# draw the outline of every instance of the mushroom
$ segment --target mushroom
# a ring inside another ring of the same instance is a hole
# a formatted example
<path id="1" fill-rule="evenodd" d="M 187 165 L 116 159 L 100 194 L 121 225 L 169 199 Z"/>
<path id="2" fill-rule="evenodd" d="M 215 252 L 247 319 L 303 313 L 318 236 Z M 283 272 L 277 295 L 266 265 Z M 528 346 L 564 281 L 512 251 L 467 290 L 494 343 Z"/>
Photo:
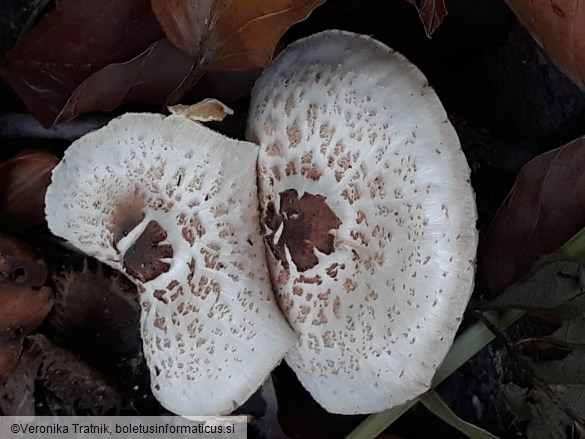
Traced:
<path id="1" fill-rule="evenodd" d="M 300 338 L 285 358 L 307 390 L 329 412 L 350 414 L 378 412 L 409 400 L 428 390 L 432 377 L 451 346 L 473 288 L 477 239 L 475 198 L 470 182 L 470 171 L 455 132 L 437 96 L 420 71 L 404 57 L 370 37 L 339 31 L 326 31 L 292 43 L 265 70 L 254 86 L 246 137 L 261 146 L 257 166 L 262 225 L 272 283 L 280 308 Z"/>
<path id="2" fill-rule="evenodd" d="M 180 115 L 126 114 L 76 141 L 66 150 L 63 160 L 55 167 L 46 196 L 46 214 L 50 230 L 84 253 L 94 257 L 128 276 L 140 289 L 142 347 L 151 373 L 151 389 L 163 406 L 175 413 L 187 416 L 213 415 L 231 412 L 251 396 L 296 341 L 296 337 L 280 313 L 272 293 L 259 222 L 256 177 L 254 173 L 258 149 L 255 144 L 230 139 Z"/>

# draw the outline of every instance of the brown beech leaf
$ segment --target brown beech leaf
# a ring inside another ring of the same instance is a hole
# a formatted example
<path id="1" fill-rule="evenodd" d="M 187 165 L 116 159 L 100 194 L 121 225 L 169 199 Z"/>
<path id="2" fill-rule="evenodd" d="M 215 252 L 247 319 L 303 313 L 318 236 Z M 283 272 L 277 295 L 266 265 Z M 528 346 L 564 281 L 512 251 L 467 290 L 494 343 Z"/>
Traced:
<path id="1" fill-rule="evenodd" d="M 576 85 L 585 91 L 585 2 L 578 0 L 505 0 L 523 25 L 543 48 L 559 67 Z"/>
<path id="2" fill-rule="evenodd" d="M 0 301 L 1 305 L 0 310 L 0 377 L 10 374 L 16 365 L 22 349 L 22 344 L 25 336 L 41 324 L 53 306 L 53 294 L 50 288 L 44 286 L 47 275 L 47 270 L 44 262 L 36 252 L 28 245 L 12 237 L 0 235 Z"/>
<path id="3" fill-rule="evenodd" d="M 62 64 L 64 60 L 78 67 L 93 69 L 114 62 L 125 61 L 143 51 L 145 47 L 164 36 L 150 8 L 149 0 L 126 0 L 122 2 L 114 0 L 104 0 L 97 2 L 82 0 L 61 0 L 50 14 L 34 28 L 23 36 L 8 55 L 6 59 L 53 64 Z M 135 23 L 135 27 L 129 28 L 130 23 Z"/>
<path id="4" fill-rule="evenodd" d="M 161 104 L 165 102 L 168 96 L 175 88 L 190 72 L 192 61 L 166 39 L 161 39 L 150 46 L 138 56 L 127 62 L 108 65 L 93 74 L 76 87 L 57 117 L 56 122 L 70 120 L 81 114 L 93 111 L 111 111 L 122 104 L 136 102 L 152 104 Z"/>
<path id="5" fill-rule="evenodd" d="M 196 61 L 191 75 L 177 90 L 170 102 L 175 101 L 208 71 L 227 71 L 252 69 L 265 66 L 271 59 L 277 43 L 284 33 L 291 25 L 308 17 L 311 11 L 326 0 L 253 0 L 241 1 L 219 0 L 151 0 L 153 10 L 160 22 L 168 38 Z"/>
<path id="6" fill-rule="evenodd" d="M 265 66 L 270 61 L 277 43 L 284 33 L 291 25 L 308 17 L 312 10 L 326 0 L 250 0 L 242 1 L 220 0 L 151 0 L 153 10 L 169 39 L 181 49 L 197 60 L 208 70 L 239 70 Z"/>
<path id="7" fill-rule="evenodd" d="M 151 0 L 152 10 L 162 26 L 164 31 L 171 42 L 193 58 L 198 58 L 199 53 L 206 34 L 213 28 L 216 17 L 210 17 L 210 12 L 214 9 L 214 5 L 223 3 L 222 1 L 206 0 Z"/>
<path id="8" fill-rule="evenodd" d="M 41 23 L 26 34 L 6 56 L 7 65 L 0 68 L 0 74 L 19 94 L 29 109 L 45 126 L 74 117 L 86 111 L 110 110 L 122 102 L 138 100 L 143 101 L 141 93 L 145 93 L 144 102 L 150 102 L 153 95 L 162 94 L 156 86 L 172 88 L 168 83 L 176 80 L 174 69 L 160 67 L 147 69 L 145 65 L 163 61 L 172 63 L 173 59 L 160 58 L 161 54 L 166 55 L 173 50 L 155 44 L 165 37 L 153 13 L 148 0 L 129 0 L 125 1 L 107 0 L 96 2 L 88 0 L 63 0 Z M 156 80 L 145 74 L 146 70 L 159 73 Z M 96 76 L 107 66 L 111 68 Z"/>
<path id="9" fill-rule="evenodd" d="M 514 187 L 500 208 L 493 221 L 486 241 L 482 249 L 480 265 L 489 288 L 495 292 L 499 292 L 527 273 L 540 256 L 554 252 L 576 233 L 585 226 L 585 136 L 552 151 L 542 154 L 523 166 L 517 177 Z"/>
<path id="10" fill-rule="evenodd" d="M 81 114 L 93 111 L 109 111 L 124 103 L 175 104 L 206 72 L 223 71 L 251 71 L 266 64 L 270 59 L 277 41 L 288 27 L 307 16 L 322 0 L 254 0 L 250 1 L 172 0 L 158 1 L 140 0 L 94 2 L 89 0 L 63 0 L 39 25 L 26 35 L 6 57 L 7 63 L 0 68 L 0 74 L 21 97 L 31 113 L 45 126 L 72 119 Z M 173 45 L 167 40 L 153 12 L 154 8 Z M 240 94 L 239 86 L 231 95 Z M 242 83 L 249 89 L 246 79 Z"/>
<path id="11" fill-rule="evenodd" d="M 43 223 L 45 219 L 44 212 L 44 199 L 46 190 L 50 182 L 52 170 L 59 161 L 58 157 L 48 152 L 36 151 L 20 153 L 0 165 L 0 228 L 13 230 L 29 228 Z"/>
<path id="12" fill-rule="evenodd" d="M 430 36 L 442 22 L 444 18 L 447 14 L 447 10 L 445 5 L 444 0 L 406 0 L 415 6 L 423 23 L 427 36 Z"/>

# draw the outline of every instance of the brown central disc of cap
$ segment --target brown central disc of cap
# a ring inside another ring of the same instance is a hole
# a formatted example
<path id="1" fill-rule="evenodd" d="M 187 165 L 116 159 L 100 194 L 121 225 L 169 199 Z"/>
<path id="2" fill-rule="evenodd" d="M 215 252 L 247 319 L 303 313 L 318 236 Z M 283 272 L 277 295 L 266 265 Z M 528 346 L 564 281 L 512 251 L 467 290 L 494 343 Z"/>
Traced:
<path id="1" fill-rule="evenodd" d="M 334 251 L 334 236 L 329 232 L 340 227 L 341 221 L 328 205 L 324 196 L 311 194 L 306 192 L 299 199 L 296 189 L 289 189 L 280 193 L 281 200 L 278 214 L 272 202 L 268 203 L 264 224 L 273 233 L 266 237 L 267 244 L 275 258 L 281 262 L 284 269 L 289 267 L 284 248 L 288 247 L 292 260 L 300 273 L 317 265 L 319 261 L 314 249 L 328 255 Z M 279 241 L 275 242 L 275 233 L 283 223 L 283 230 Z"/>
<path id="2" fill-rule="evenodd" d="M 169 270 L 170 264 L 160 260 L 164 258 L 169 258 L 173 256 L 173 250 L 171 245 L 167 244 L 159 244 L 167 238 L 167 232 L 161 227 L 159 223 L 153 220 L 149 222 L 142 234 L 126 252 L 123 258 L 124 267 L 130 275 L 143 282 L 147 282 L 154 279 L 163 273 Z"/>
<path id="3" fill-rule="evenodd" d="M 116 247 L 119 241 L 124 237 L 132 230 L 143 220 L 145 215 L 144 210 L 145 206 L 145 202 L 143 198 L 139 196 L 131 196 L 117 203 L 110 227 L 109 227 L 113 234 L 114 242 L 114 246 Z"/>

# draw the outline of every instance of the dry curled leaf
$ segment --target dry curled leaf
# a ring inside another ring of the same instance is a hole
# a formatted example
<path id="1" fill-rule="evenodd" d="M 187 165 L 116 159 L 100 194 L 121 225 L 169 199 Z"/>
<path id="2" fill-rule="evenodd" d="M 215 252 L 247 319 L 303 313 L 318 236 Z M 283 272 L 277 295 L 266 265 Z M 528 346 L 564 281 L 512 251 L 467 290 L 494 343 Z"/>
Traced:
<path id="1" fill-rule="evenodd" d="M 514 358 L 526 371 L 525 375 L 532 383 L 531 393 L 540 392 L 546 397 L 538 403 L 541 409 L 552 410 L 549 414 L 554 414 L 555 420 L 551 418 L 549 423 L 563 425 L 562 431 L 570 426 L 585 427 L 585 304 L 582 288 L 585 284 L 585 267 L 576 261 L 553 260 L 536 269 L 531 276 L 509 288 L 494 301 L 490 302 L 491 306 L 520 309 L 560 325 L 551 335 L 536 334 L 510 343 L 508 347 L 514 354 Z M 528 411 L 527 419 L 533 424 L 540 424 L 542 416 Z M 546 434 L 541 437 L 566 437 Z M 515 410 L 517 416 L 523 410 Z M 521 408 L 524 404 L 516 405 Z"/>
<path id="2" fill-rule="evenodd" d="M 585 2 L 578 0 L 505 0 L 523 25 L 531 34 L 560 68 L 576 85 L 585 91 Z"/>
<path id="3" fill-rule="evenodd" d="M 539 257 L 556 251 L 585 225 L 585 136 L 554 150 L 540 155 L 525 165 L 518 174 L 514 187 L 500 208 L 493 221 L 486 241 L 481 252 L 481 264 L 486 282 L 492 291 L 499 292 L 527 273 Z"/>
<path id="4" fill-rule="evenodd" d="M 29 228 L 43 223 L 45 219 L 44 212 L 44 199 L 46 190 L 50 182 L 52 169 L 57 165 L 60 159 L 51 153 L 40 151 L 20 153 L 0 165 L 0 228 L 12 230 Z"/>
<path id="5" fill-rule="evenodd" d="M 160 104 L 165 102 L 168 96 L 190 71 L 191 67 L 191 62 L 184 54 L 164 38 L 154 43 L 138 56 L 126 62 L 107 65 L 90 76 L 77 86 L 60 112 L 55 122 L 70 120 L 80 115 L 94 111 L 110 111 L 125 103 L 137 102 L 151 104 Z"/>
<path id="6" fill-rule="evenodd" d="M 531 274 L 522 280 L 512 285 L 501 294 L 489 303 L 486 307 L 496 309 L 519 309 L 528 314 L 541 317 L 554 324 L 562 324 L 565 320 L 575 317 L 575 312 L 579 313 L 579 309 L 585 302 L 582 291 L 585 284 L 585 271 L 583 266 L 574 261 L 559 260 L 555 255 L 540 262 L 532 269 Z"/>
<path id="7" fill-rule="evenodd" d="M 30 247 L 17 239 L 0 234 L 0 301 L 1 305 L 0 310 L 0 377 L 6 376 L 11 373 L 18 361 L 22 348 L 24 337 L 42 323 L 53 305 L 53 294 L 49 287 L 44 286 L 47 275 L 46 266 L 38 254 Z"/>
<path id="8" fill-rule="evenodd" d="M 130 0 L 122 2 L 111 0 L 97 2 L 86 0 L 63 0 L 41 23 L 26 34 L 6 56 L 7 64 L 0 69 L 0 74 L 22 98 L 30 112 L 46 126 L 75 117 L 87 111 L 109 110 L 124 102 L 159 102 L 177 84 L 168 84 L 173 81 L 181 81 L 174 75 L 180 74 L 182 53 L 169 44 L 164 44 L 164 34 L 153 14 L 148 0 Z"/>
<path id="9" fill-rule="evenodd" d="M 233 110 L 221 102 L 215 99 L 205 99 L 192 105 L 187 105 L 179 104 L 168 107 L 169 113 L 180 115 L 191 120 L 200 122 L 221 121 L 228 115 L 233 115 Z"/>
<path id="10" fill-rule="evenodd" d="M 0 74 L 20 96 L 31 113 L 45 126 L 72 119 L 82 114 L 94 111 L 109 111 L 125 103 L 142 103 L 155 104 L 176 103 L 206 72 L 248 70 L 263 66 L 270 60 L 277 41 L 288 27 L 308 16 L 312 9 L 326 0 L 282 0 L 224 1 L 152 0 L 139 0 L 94 2 L 87 0 L 63 0 L 41 23 L 26 35 L 6 57 L 8 64 L 0 68 Z M 166 39 L 157 18 L 161 21 L 170 40 Z M 236 84 L 237 92 L 229 92 L 238 95 L 242 84 Z"/>
<path id="11" fill-rule="evenodd" d="M 578 437 L 576 430 L 573 435 L 572 431 L 575 425 L 571 418 L 543 391 L 537 388 L 526 389 L 511 383 L 502 386 L 503 400 L 509 412 L 513 415 L 517 423 L 526 425 L 525 437 L 530 438 L 554 438 L 565 439 L 568 437 Z"/>
<path id="12" fill-rule="evenodd" d="M 201 1 L 185 0 L 151 0 L 153 10 L 160 22 L 167 36 L 172 42 L 195 60 L 192 73 L 179 87 L 170 101 L 175 101 L 208 71 L 220 71 L 247 70 L 265 66 L 270 61 L 277 43 L 284 33 L 291 25 L 308 17 L 311 11 L 326 0 L 254 0 L 240 1 L 220 0 L 216 1 L 206 0 Z"/>
<path id="13" fill-rule="evenodd" d="M 202 44 L 205 40 L 205 34 L 214 27 L 217 17 L 211 15 L 210 13 L 215 6 L 224 3 L 211 0 L 151 0 L 152 10 L 160 23 L 168 38 L 173 44 L 181 49 L 187 54 L 193 58 L 198 58 L 200 54 Z"/>
<path id="14" fill-rule="evenodd" d="M 270 61 L 276 45 L 283 34 L 291 25 L 308 17 L 312 10 L 326 0 L 258 0 L 236 1 L 222 0 L 216 1 L 206 0 L 202 1 L 182 0 L 151 0 L 153 9 L 167 36 L 171 41 L 196 60 L 208 70 L 240 70 L 264 66 Z"/>
<path id="15" fill-rule="evenodd" d="M 430 36 L 442 22 L 447 13 L 447 12 L 444 0 L 407 0 L 416 7 L 428 37 Z"/>

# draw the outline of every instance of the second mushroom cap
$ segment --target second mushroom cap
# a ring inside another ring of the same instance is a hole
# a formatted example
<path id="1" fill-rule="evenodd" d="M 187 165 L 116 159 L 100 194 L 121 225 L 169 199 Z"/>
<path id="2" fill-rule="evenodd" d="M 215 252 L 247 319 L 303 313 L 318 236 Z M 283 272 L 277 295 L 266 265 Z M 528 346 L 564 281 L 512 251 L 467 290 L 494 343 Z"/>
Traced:
<path id="1" fill-rule="evenodd" d="M 180 415 L 194 416 L 230 413 L 247 399 L 257 389 L 295 341 L 295 337 L 279 312 L 272 294 L 260 232 L 256 181 L 254 172 L 258 148 L 251 143 L 232 140 L 184 117 L 149 114 L 126 114 L 73 143 L 55 169 L 46 196 L 46 213 L 49 227 L 54 234 L 66 239 L 79 250 L 126 274 L 140 289 L 141 331 L 145 355 L 150 370 L 153 393 L 166 408 Z"/>
<path id="2" fill-rule="evenodd" d="M 378 412 L 423 394 L 451 345 L 473 287 L 477 240 L 475 199 L 470 183 L 470 172 L 456 134 L 440 102 L 420 71 L 401 55 L 369 37 L 340 31 L 327 31 L 290 44 L 263 73 L 253 90 L 246 138 L 260 145 L 258 165 L 261 215 L 273 286 L 282 311 L 301 338 L 285 359 L 316 400 L 330 412 L 351 414 Z"/>

